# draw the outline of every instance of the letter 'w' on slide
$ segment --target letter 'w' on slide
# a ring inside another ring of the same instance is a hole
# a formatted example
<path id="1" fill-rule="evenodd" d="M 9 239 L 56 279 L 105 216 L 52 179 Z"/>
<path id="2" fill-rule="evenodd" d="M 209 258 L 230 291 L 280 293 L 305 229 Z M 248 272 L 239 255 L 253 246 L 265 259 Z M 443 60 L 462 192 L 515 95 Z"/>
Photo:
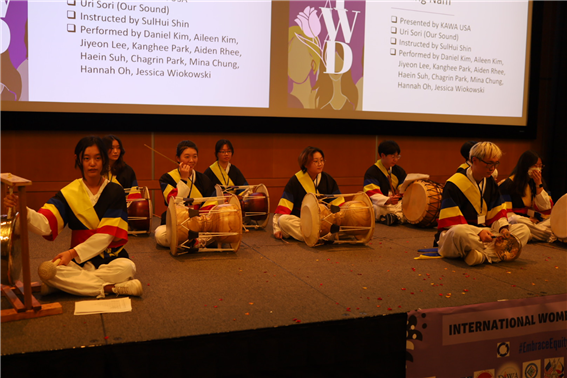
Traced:
<path id="1" fill-rule="evenodd" d="M 329 36 L 330 41 L 335 41 L 340 26 L 343 32 L 344 37 L 347 44 L 351 41 L 352 35 L 356 22 L 359 11 L 352 11 L 355 15 L 352 25 L 352 28 L 349 24 L 347 15 L 347 11 L 344 7 L 344 1 L 337 1 L 335 10 L 336 10 L 339 16 L 339 24 L 335 27 L 334 21 L 332 15 L 332 9 L 322 7 L 321 10 Z"/>

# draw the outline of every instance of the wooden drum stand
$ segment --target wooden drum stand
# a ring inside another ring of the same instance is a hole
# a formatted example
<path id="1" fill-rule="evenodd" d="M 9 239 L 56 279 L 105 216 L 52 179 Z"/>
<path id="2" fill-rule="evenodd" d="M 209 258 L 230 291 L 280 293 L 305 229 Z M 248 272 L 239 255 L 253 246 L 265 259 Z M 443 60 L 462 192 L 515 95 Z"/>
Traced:
<path id="1" fill-rule="evenodd" d="M 1 322 L 5 322 L 17 320 L 34 318 L 63 313 L 61 303 L 40 304 L 32 294 L 32 291 L 37 292 L 41 290 L 41 284 L 36 282 L 31 283 L 29 251 L 27 218 L 26 195 L 25 187 L 32 185 L 31 181 L 7 173 L 1 175 L 1 183 L 11 187 L 17 187 L 19 198 L 19 212 L 21 220 L 19 234 L 21 246 L 21 254 L 23 281 L 15 280 L 8 285 L 2 284 L 1 286 L 2 296 L 5 296 L 10 302 L 13 308 L 1 311 Z M 24 303 L 23 304 L 17 296 L 17 294 L 24 296 Z M 11 254 L 12 251 L 4 251 L 3 249 L 2 254 Z M 8 261 L 2 261 L 2 264 L 8 264 Z M 13 233 L 10 237 L 17 237 Z M 15 218 L 12 222 L 17 222 Z"/>

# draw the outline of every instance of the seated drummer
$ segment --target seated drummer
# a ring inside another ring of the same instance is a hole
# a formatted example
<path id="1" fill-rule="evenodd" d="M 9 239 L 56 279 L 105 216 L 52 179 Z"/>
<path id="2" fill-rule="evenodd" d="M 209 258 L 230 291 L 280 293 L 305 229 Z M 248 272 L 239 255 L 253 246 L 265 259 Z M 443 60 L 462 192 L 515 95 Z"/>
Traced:
<path id="1" fill-rule="evenodd" d="M 55 256 L 52 261 L 59 261 L 54 278 L 44 281 L 41 289 L 43 294 L 48 294 L 58 289 L 75 295 L 103 297 L 108 293 L 141 296 L 143 290 L 140 281 L 134 278 L 136 267 L 124 248 L 128 240 L 127 227 L 127 212 L 124 191 L 120 185 L 108 181 L 105 177 L 108 160 L 105 145 L 100 137 L 90 136 L 81 139 L 75 148 L 75 167 L 81 170 L 82 178 L 72 182 L 62 189 L 37 212 L 28 208 L 28 226 L 30 231 L 42 236 L 48 240 L 54 240 L 63 230 L 64 226 L 68 225 L 72 232 L 70 249 Z M 18 206 L 18 196 L 12 194 L 5 197 L 5 205 L 10 206 Z"/>
<path id="2" fill-rule="evenodd" d="M 506 205 L 492 174 L 498 165 L 502 152 L 498 146 L 490 142 L 479 142 L 470 149 L 470 161 L 472 165 L 464 171 L 458 172 L 448 179 L 444 187 L 440 214 L 438 222 L 439 238 L 439 254 L 446 258 L 463 258 L 467 264 L 471 266 L 486 262 L 490 263 L 502 261 L 502 255 L 498 253 L 498 245 L 502 240 L 495 237 L 498 233 L 508 239 L 512 234 L 519 242 L 521 247 L 525 246 L 529 237 L 529 229 L 523 224 L 509 225 L 506 215 Z"/>
<path id="3" fill-rule="evenodd" d="M 323 151 L 315 147 L 306 147 L 299 156 L 298 160 L 301 170 L 291 177 L 286 186 L 275 212 L 273 219 L 273 233 L 275 237 L 279 239 L 292 237 L 297 240 L 301 241 L 305 240 L 301 231 L 300 222 L 301 206 L 304 198 L 307 193 L 320 194 L 329 194 L 336 195 L 341 193 L 335 180 L 327 173 L 323 171 L 325 161 Z M 339 197 L 329 202 L 335 205 L 339 206 L 344 202 L 344 198 Z"/>
<path id="4" fill-rule="evenodd" d="M 472 164 L 470 160 L 470 151 L 473 146 L 478 142 L 475 141 L 466 141 L 462 146 L 460 151 L 461 155 L 465 160 L 465 163 L 462 164 L 458 167 L 457 172 L 465 172 L 467 168 L 468 168 L 473 165 Z M 498 170 L 495 168 L 492 174 L 495 180 L 498 178 Z"/>
<path id="5" fill-rule="evenodd" d="M 533 151 L 528 150 L 521 155 L 516 166 L 509 177 L 499 184 L 500 190 L 506 201 L 508 221 L 512 224 L 522 223 L 526 225 L 530 230 L 530 240 L 541 241 L 553 241 L 550 216 L 553 206 L 553 202 L 546 190 L 546 186 L 542 176 L 542 172 L 543 166 L 541 158 Z"/>
<path id="6" fill-rule="evenodd" d="M 128 199 L 142 198 L 142 197 L 138 189 L 138 184 L 134 170 L 124 161 L 124 155 L 126 152 L 120 139 L 114 135 L 108 135 L 102 138 L 108 152 L 109 164 L 109 168 L 106 176 L 105 177 L 110 181 L 121 185 L 125 190 L 129 190 Z"/>
<path id="7" fill-rule="evenodd" d="M 187 140 L 183 140 L 177 145 L 176 154 L 176 159 L 180 166 L 167 173 L 163 174 L 159 180 L 166 206 L 172 198 L 195 198 L 216 197 L 215 189 L 213 184 L 205 174 L 195 171 L 198 160 L 198 148 L 194 142 Z M 161 215 L 161 225 L 156 228 L 155 233 L 156 242 L 160 245 L 165 247 L 169 247 L 169 240 L 167 240 L 166 227 L 166 218 L 167 210 Z M 215 201 L 206 201 L 208 202 L 191 205 L 193 209 L 199 210 L 201 212 L 209 210 L 218 203 Z M 206 243 L 205 241 L 195 239 L 193 248 L 199 248 L 205 246 L 198 243 Z"/>
<path id="8" fill-rule="evenodd" d="M 215 155 L 217 160 L 206 169 L 204 173 L 213 183 L 215 185 L 220 185 L 224 187 L 249 185 L 242 173 L 236 166 L 230 163 L 234 153 L 234 149 L 230 141 L 225 139 L 221 139 L 216 143 L 215 150 Z"/>
<path id="9" fill-rule="evenodd" d="M 383 222 L 389 226 L 399 223 L 404 223 L 405 221 L 402 210 L 401 196 L 398 188 L 404 181 L 407 175 L 405 171 L 397 164 L 401 156 L 401 152 L 400 148 L 396 142 L 390 140 L 380 143 L 378 150 L 380 159 L 366 171 L 364 178 L 364 191 L 372 201 L 375 212 L 376 220 Z"/>

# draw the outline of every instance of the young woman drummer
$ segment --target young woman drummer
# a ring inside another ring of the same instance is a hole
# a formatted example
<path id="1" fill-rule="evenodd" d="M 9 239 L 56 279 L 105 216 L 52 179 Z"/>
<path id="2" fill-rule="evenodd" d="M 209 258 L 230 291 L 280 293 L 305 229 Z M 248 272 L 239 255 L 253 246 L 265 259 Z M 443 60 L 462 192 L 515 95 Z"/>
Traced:
<path id="1" fill-rule="evenodd" d="M 297 240 L 302 241 L 304 240 L 300 227 L 300 223 L 301 205 L 305 196 L 308 193 L 321 194 L 340 194 L 339 188 L 335 180 L 327 173 L 323 171 L 325 160 L 323 151 L 318 148 L 309 146 L 303 150 L 299 156 L 298 161 L 300 169 L 287 183 L 273 218 L 273 233 L 275 237 L 279 239 L 292 237 Z M 344 201 L 343 197 L 338 197 L 330 203 L 336 205 L 341 205 Z"/>
<path id="2" fill-rule="evenodd" d="M 120 139 L 114 135 L 108 135 L 102 138 L 108 152 L 109 169 L 106 178 L 110 181 L 120 184 L 125 190 L 130 189 L 128 199 L 141 198 L 142 197 L 138 189 L 138 184 L 134 170 L 124 161 L 124 155 L 126 152 Z"/>
<path id="3" fill-rule="evenodd" d="M 217 160 L 206 169 L 204 173 L 213 183 L 215 185 L 220 185 L 224 187 L 249 185 L 242 173 L 236 166 L 230 163 L 234 153 L 234 149 L 230 141 L 225 139 L 220 139 L 215 146 L 215 155 Z"/>
<path id="4" fill-rule="evenodd" d="M 101 137 L 90 136 L 81 139 L 75 148 L 75 167 L 80 169 L 83 178 L 75 180 L 63 188 L 38 211 L 28 209 L 28 220 L 29 230 L 49 240 L 54 240 L 67 224 L 72 231 L 70 249 L 55 256 L 52 261 L 58 264 L 55 276 L 49 280 L 44 280 L 41 293 L 46 294 L 57 289 L 76 295 L 104 297 L 108 293 L 113 293 L 138 296 L 142 295 L 142 286 L 139 280 L 133 279 L 137 268 L 124 248 L 128 238 L 126 202 L 123 189 L 118 184 L 110 182 L 104 177 L 108 166 L 106 149 Z M 18 195 L 8 195 L 5 199 L 6 206 L 18 206 Z"/>
<path id="5" fill-rule="evenodd" d="M 525 224 L 530 230 L 530 240 L 543 241 L 548 241 L 551 236 L 551 229 L 549 217 L 553 206 L 553 201 L 546 191 L 545 184 L 542 175 L 543 164 L 541 158 L 533 151 L 527 150 L 520 157 L 515 168 L 507 179 L 500 183 L 500 191 L 505 199 L 507 205 L 508 219 L 511 224 Z"/>
<path id="6" fill-rule="evenodd" d="M 176 152 L 176 159 L 179 164 L 178 167 L 162 175 L 159 181 L 166 207 L 172 198 L 178 197 L 185 198 L 197 198 L 216 197 L 215 189 L 213 184 L 207 176 L 195 170 L 198 160 L 198 148 L 194 142 L 187 140 L 183 140 L 177 145 Z M 163 212 L 161 219 L 161 225 L 155 229 L 155 235 L 156 241 L 160 246 L 169 247 L 169 241 L 166 234 L 166 216 L 167 212 Z M 209 210 L 218 203 L 215 201 L 209 201 L 199 205 L 193 205 L 193 208 L 200 210 Z"/>

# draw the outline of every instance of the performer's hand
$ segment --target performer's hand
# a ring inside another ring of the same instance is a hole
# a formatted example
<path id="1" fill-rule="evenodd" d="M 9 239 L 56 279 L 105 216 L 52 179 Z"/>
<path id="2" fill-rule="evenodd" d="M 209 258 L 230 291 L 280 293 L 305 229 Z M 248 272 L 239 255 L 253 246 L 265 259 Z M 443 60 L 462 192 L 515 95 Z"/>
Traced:
<path id="1" fill-rule="evenodd" d="M 397 194 L 399 195 L 394 195 L 389 197 L 385 204 L 390 205 L 394 205 L 398 204 L 399 200 L 401 199 L 401 195 Z"/>
<path id="2" fill-rule="evenodd" d="M 75 249 L 71 249 L 66 251 L 59 254 L 53 258 L 52 262 L 54 262 L 59 259 L 60 259 L 59 265 L 63 265 L 67 266 L 69 263 L 73 258 L 78 256 L 77 251 L 76 253 Z"/>
<path id="3" fill-rule="evenodd" d="M 489 230 L 485 229 L 483 229 L 478 235 L 481 241 L 487 243 L 492 241 L 492 237 L 493 235 Z"/>
<path id="4" fill-rule="evenodd" d="M 540 184 L 542 184 L 542 173 L 540 170 L 536 169 L 532 171 L 532 178 L 537 186 L 539 187 Z"/>
<path id="5" fill-rule="evenodd" d="M 509 232 L 508 228 L 504 227 L 500 229 L 500 234 L 501 232 L 502 236 L 508 237 L 510 236 L 510 232 Z"/>
<path id="6" fill-rule="evenodd" d="M 179 167 L 180 177 L 185 180 L 187 180 L 192 172 L 192 169 L 190 165 L 184 163 L 180 163 Z"/>
<path id="7" fill-rule="evenodd" d="M 11 207 L 13 207 L 18 208 L 19 204 L 19 196 L 15 194 L 8 194 L 4 199 L 4 203 L 6 207 L 6 208 Z"/>
<path id="8" fill-rule="evenodd" d="M 277 231 L 274 233 L 274 237 L 278 239 L 282 239 L 283 238 L 282 231 Z"/>

